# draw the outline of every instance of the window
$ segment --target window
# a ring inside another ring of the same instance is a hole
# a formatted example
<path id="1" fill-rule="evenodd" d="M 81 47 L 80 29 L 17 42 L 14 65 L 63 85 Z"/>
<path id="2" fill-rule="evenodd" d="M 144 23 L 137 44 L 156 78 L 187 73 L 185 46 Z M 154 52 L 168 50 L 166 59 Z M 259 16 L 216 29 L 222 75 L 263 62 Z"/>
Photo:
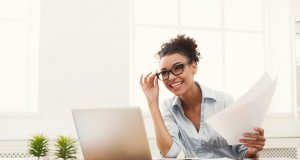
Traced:
<path id="1" fill-rule="evenodd" d="M 2 0 L 0 3 L 0 69 L 1 76 L 0 83 L 0 112 L 37 112 L 38 72 L 38 52 L 39 20 L 39 0 Z"/>
<path id="2" fill-rule="evenodd" d="M 185 34 L 194 38 L 198 44 L 199 50 L 203 58 L 200 60 L 198 73 L 195 78 L 202 84 L 214 89 L 224 91 L 230 94 L 236 99 L 249 89 L 259 78 L 266 70 L 274 77 L 278 77 L 278 84 L 268 115 L 283 115 L 292 116 L 295 109 L 292 78 L 294 74 L 291 65 L 290 28 L 289 18 L 290 20 L 289 1 L 276 1 L 276 3 L 266 0 L 248 0 L 244 1 L 232 0 L 180 0 L 176 1 L 170 0 L 155 0 L 151 1 L 143 0 L 134 0 L 133 4 L 132 27 L 132 82 L 132 104 L 141 106 L 144 111 L 148 110 L 146 100 L 139 85 L 139 78 L 141 74 L 146 73 L 152 70 L 158 69 L 158 60 L 153 56 L 159 50 L 162 43 L 179 34 Z M 165 88 L 160 81 L 160 100 L 172 95 Z"/>

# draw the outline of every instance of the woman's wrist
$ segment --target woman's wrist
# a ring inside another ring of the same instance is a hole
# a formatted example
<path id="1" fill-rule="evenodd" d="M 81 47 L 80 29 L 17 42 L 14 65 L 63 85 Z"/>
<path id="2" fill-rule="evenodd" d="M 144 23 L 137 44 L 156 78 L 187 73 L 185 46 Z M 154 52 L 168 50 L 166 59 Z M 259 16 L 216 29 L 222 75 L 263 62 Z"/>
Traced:
<path id="1" fill-rule="evenodd" d="M 152 106 L 158 106 L 158 102 L 159 104 L 158 99 L 150 100 L 148 98 L 147 103 L 148 101 L 148 105 L 151 109 Z"/>
<path id="2" fill-rule="evenodd" d="M 248 151 L 245 155 L 245 158 L 258 158 L 258 153 L 250 154 Z"/>

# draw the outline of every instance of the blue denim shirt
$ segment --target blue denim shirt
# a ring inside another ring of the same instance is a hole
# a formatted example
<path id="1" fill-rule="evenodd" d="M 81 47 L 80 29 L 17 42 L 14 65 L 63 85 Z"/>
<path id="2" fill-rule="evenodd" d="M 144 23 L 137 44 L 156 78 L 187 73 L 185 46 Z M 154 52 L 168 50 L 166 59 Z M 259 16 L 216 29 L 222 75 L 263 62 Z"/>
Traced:
<path id="1" fill-rule="evenodd" d="M 221 111 L 226 107 L 233 101 L 232 97 L 224 93 L 212 90 L 201 85 L 195 82 L 201 89 L 203 97 L 201 107 L 200 128 L 198 133 L 193 123 L 185 116 L 182 106 L 180 98 L 176 96 L 171 98 L 167 99 L 160 104 L 160 107 L 165 124 L 168 130 L 172 137 L 173 141 L 172 145 L 166 157 L 173 158 L 177 157 L 180 151 L 182 150 L 186 158 L 221 158 L 226 157 L 236 159 L 243 158 L 247 151 L 247 149 L 243 144 L 235 145 L 228 145 L 227 141 L 205 122 L 206 119 Z"/>

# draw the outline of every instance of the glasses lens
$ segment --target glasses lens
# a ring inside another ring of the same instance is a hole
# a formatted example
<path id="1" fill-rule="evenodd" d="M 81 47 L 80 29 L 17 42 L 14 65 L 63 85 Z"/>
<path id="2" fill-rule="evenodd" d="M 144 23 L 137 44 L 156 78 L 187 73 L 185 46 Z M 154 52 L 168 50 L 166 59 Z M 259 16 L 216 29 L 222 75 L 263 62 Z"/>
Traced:
<path id="1" fill-rule="evenodd" d="M 175 65 L 172 69 L 173 74 L 178 75 L 182 73 L 183 72 L 184 64 L 179 64 Z"/>
<path id="2" fill-rule="evenodd" d="M 163 71 L 161 72 L 160 72 L 156 74 L 157 78 L 161 80 L 165 80 L 168 79 L 168 72 L 167 71 Z"/>
<path id="3" fill-rule="evenodd" d="M 169 78 L 169 72 L 167 71 L 162 71 L 160 74 L 160 79 L 165 80 Z"/>

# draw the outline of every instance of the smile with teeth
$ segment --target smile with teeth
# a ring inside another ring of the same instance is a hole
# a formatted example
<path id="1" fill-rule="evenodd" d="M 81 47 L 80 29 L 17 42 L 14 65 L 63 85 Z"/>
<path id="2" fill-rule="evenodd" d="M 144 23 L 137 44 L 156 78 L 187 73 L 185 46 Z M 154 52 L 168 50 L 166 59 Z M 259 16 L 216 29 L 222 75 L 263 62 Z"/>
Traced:
<path id="1" fill-rule="evenodd" d="M 177 82 L 173 84 L 171 84 L 172 89 L 173 88 L 182 84 L 182 80 L 181 82 Z"/>

